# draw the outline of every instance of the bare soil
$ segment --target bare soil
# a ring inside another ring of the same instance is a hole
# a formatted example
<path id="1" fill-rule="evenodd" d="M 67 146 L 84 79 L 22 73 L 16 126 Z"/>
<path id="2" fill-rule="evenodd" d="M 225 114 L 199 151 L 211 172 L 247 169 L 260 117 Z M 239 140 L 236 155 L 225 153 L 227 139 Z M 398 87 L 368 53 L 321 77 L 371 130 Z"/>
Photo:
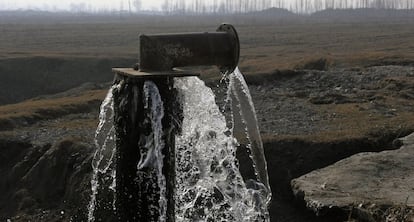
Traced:
<path id="1" fill-rule="evenodd" d="M 291 192 L 290 181 L 313 170 L 324 167 L 356 153 L 368 151 L 379 151 L 398 148 L 399 144 L 393 143 L 395 139 L 414 131 L 414 118 L 411 114 L 414 100 L 410 96 L 413 92 L 414 68 L 405 66 L 381 66 L 357 70 L 339 70 L 325 71 L 303 70 L 292 72 L 292 76 L 274 75 L 260 77 L 266 80 L 259 84 L 247 78 L 257 111 L 263 137 L 272 189 L 274 195 L 270 211 L 273 221 L 340 221 L 342 214 L 318 217 L 304 209 L 303 203 L 295 201 Z M 90 160 L 93 150 L 93 135 L 97 123 L 98 107 L 97 103 L 91 103 L 91 111 L 39 119 L 29 124 L 24 124 L 11 130 L 2 130 L 0 137 L 4 142 L 2 147 L 5 161 L 9 155 L 21 156 L 4 165 L 1 171 L 8 179 L 3 183 L 10 184 L 16 179 L 20 185 L 11 187 L 6 185 L 2 193 L 7 194 L 0 201 L 5 206 L 14 203 L 1 211 L 2 218 L 12 218 L 17 221 L 34 220 L 48 220 L 76 218 L 80 220 L 85 217 L 86 204 L 89 196 Z M 64 182 L 56 181 L 61 186 L 45 185 L 47 189 L 40 189 L 37 184 L 59 172 L 63 168 L 67 168 Z M 36 163 L 43 159 L 53 159 L 63 151 L 66 157 L 59 169 Z M 43 173 L 37 178 L 29 181 L 19 179 L 19 175 L 30 174 L 33 169 Z M 60 193 L 60 198 L 44 199 L 45 192 Z M 51 101 L 51 98 L 39 98 L 38 102 Z M 19 199 L 22 192 L 27 194 L 26 200 Z M 61 93 L 62 98 L 68 98 L 68 93 Z M 19 171 L 15 171 L 16 166 L 25 166 Z M 79 166 L 72 165 L 74 160 Z M 79 184 L 83 185 L 74 189 Z M 105 89 L 100 95 L 104 95 Z"/>
<path id="2" fill-rule="evenodd" d="M 294 199 L 290 187 L 290 180 L 359 152 L 395 149 L 400 145 L 393 140 L 414 131 L 413 105 L 414 101 L 414 41 L 413 20 L 375 18 L 362 22 L 347 18 L 336 20 L 306 17 L 290 19 L 252 16 L 242 17 L 195 17 L 191 19 L 179 17 L 143 17 L 123 18 L 115 16 L 109 17 L 50 18 L 42 16 L 30 19 L 21 17 L 0 18 L 0 71 L 2 79 L 0 83 L 1 94 L 6 95 L 0 103 L 15 103 L 31 97 L 38 97 L 24 102 L 0 107 L 0 176 L 5 179 L 0 181 L 0 220 L 27 221 L 85 221 L 86 203 L 89 199 L 90 162 L 93 151 L 93 136 L 97 122 L 99 103 L 103 98 L 107 87 L 96 83 L 108 82 L 112 77 L 110 66 L 128 66 L 136 60 L 138 48 L 138 33 L 149 33 L 214 30 L 222 21 L 229 21 L 237 27 L 241 41 L 241 54 L 240 69 L 246 76 L 256 108 L 264 143 L 274 198 L 270 210 L 273 221 L 344 221 L 343 215 L 339 214 L 317 217 L 305 209 L 303 203 Z M 216 86 L 218 77 L 214 69 L 201 69 L 202 76 L 212 87 Z M 53 96 L 39 96 L 66 90 L 81 84 L 87 78 L 94 82 L 83 87 Z"/>

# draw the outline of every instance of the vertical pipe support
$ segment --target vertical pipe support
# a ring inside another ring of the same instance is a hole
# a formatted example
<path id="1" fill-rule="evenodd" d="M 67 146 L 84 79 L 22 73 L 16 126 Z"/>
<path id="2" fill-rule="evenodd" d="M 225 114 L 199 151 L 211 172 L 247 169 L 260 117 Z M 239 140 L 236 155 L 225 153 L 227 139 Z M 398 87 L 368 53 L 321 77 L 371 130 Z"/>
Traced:
<path id="1" fill-rule="evenodd" d="M 163 167 L 162 172 L 165 177 L 166 183 L 166 193 L 167 205 L 165 222 L 174 222 L 175 218 L 174 210 L 175 170 L 175 135 L 180 132 L 179 128 L 181 124 L 182 116 L 181 106 L 177 100 L 176 96 L 177 92 L 173 87 L 173 77 L 137 78 L 117 74 L 115 83 L 121 86 L 113 91 L 114 101 L 114 116 L 116 136 L 116 144 L 117 148 L 116 157 L 116 216 L 118 221 L 160 221 L 159 201 L 160 199 L 160 188 L 157 181 L 157 171 L 155 167 L 145 167 L 139 170 L 137 168 L 139 161 L 148 149 L 146 142 L 146 137 L 151 134 L 151 122 L 148 121 L 147 114 L 150 110 L 144 106 L 145 96 L 143 91 L 144 81 L 152 81 L 158 88 L 164 107 L 164 116 L 162 119 L 162 139 L 166 145 L 162 148 L 163 160 Z"/>

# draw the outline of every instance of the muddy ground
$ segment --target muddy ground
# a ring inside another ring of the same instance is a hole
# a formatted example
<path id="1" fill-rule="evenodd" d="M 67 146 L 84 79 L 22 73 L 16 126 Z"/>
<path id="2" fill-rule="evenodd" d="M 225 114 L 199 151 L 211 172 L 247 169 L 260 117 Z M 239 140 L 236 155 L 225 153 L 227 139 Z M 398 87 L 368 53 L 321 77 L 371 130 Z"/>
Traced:
<path id="1" fill-rule="evenodd" d="M 359 152 L 370 151 L 378 151 L 398 148 L 400 144 L 392 142 L 397 138 L 414 131 L 414 66 L 374 66 L 372 67 L 323 71 L 310 70 L 282 71 L 260 75 L 246 76 L 255 105 L 264 143 L 273 195 L 273 199 L 270 211 L 272 221 L 342 221 L 346 219 L 340 214 L 334 214 L 318 217 L 305 209 L 303 202 L 294 199 L 290 186 L 290 180 Z M 0 220 L 25 221 L 85 221 L 86 206 L 89 200 L 91 167 L 90 163 L 94 148 L 93 138 L 98 116 L 99 100 L 89 103 L 89 108 L 74 114 L 64 114 L 44 116 L 26 121 L 24 117 L 14 119 L 14 128 L 0 128 L 0 176 L 5 179 L 0 180 Z M 94 89 L 105 90 L 109 85 L 94 85 Z M 46 100 L 57 97 L 44 96 L 38 100 Z M 71 97 L 69 92 L 57 96 Z M 210 81 L 209 85 L 213 86 L 218 85 Z"/>

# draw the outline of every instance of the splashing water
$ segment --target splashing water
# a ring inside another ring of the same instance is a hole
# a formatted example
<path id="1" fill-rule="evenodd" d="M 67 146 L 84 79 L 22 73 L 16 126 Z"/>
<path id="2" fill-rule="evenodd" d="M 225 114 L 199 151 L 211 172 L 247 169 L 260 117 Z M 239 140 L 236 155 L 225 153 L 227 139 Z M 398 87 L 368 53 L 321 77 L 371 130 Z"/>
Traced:
<path id="1" fill-rule="evenodd" d="M 227 128 L 225 118 L 216 104 L 214 95 L 211 89 L 205 86 L 204 82 L 195 77 L 181 78 L 175 80 L 175 86 L 179 91 L 183 105 L 184 119 L 182 125 L 182 135 L 177 137 L 176 143 L 177 163 L 176 221 L 269 221 L 267 208 L 268 194 L 266 189 L 259 189 L 264 186 L 248 188 L 244 182 L 238 168 L 238 163 L 235 155 L 237 142 L 232 135 L 231 130 Z"/>
<path id="2" fill-rule="evenodd" d="M 150 111 L 147 117 L 151 122 L 151 127 L 152 129 L 150 135 L 147 136 L 146 140 L 147 142 L 146 147 L 150 147 L 145 153 L 141 153 L 141 158 L 138 164 L 137 169 L 138 171 L 146 167 L 152 167 L 156 169 L 157 173 L 157 177 L 158 187 L 160 188 L 159 211 L 159 222 L 163 222 L 166 221 L 167 208 L 166 187 L 166 181 L 165 177 L 162 172 L 163 166 L 163 157 L 162 150 L 164 146 L 164 142 L 162 139 L 163 132 L 162 131 L 162 119 L 164 116 L 164 109 L 162 100 L 157 87 L 152 81 L 145 81 L 144 86 L 144 103 L 145 109 L 149 109 Z"/>
<path id="3" fill-rule="evenodd" d="M 215 96 L 211 89 L 205 86 L 204 82 L 196 77 L 174 78 L 174 86 L 178 91 L 178 96 L 182 104 L 183 111 L 182 134 L 176 136 L 175 144 L 176 152 L 176 189 L 175 198 L 176 202 L 175 211 L 176 221 L 269 221 L 269 214 L 267 208 L 270 201 L 270 190 L 261 140 L 257 124 L 255 112 L 248 88 L 240 71 L 237 68 L 233 74 L 228 75 L 229 81 L 227 99 L 228 104 L 233 108 L 231 119 L 233 123 L 233 130 L 227 127 L 226 118 L 216 105 Z M 146 117 L 151 123 L 151 132 L 146 138 L 146 147 L 142 152 L 137 167 L 137 171 L 145 167 L 150 167 L 155 169 L 157 173 L 157 182 L 160 189 L 160 196 L 158 209 L 160 216 L 159 221 L 165 221 L 167 204 L 166 194 L 166 180 L 162 173 L 163 163 L 162 150 L 164 146 L 162 127 L 162 119 L 164 115 L 164 107 L 157 87 L 152 81 L 146 81 L 143 88 L 144 96 L 144 108 L 149 110 Z M 89 206 L 88 222 L 94 221 L 94 210 L 97 204 L 98 180 L 99 173 L 108 174 L 112 181 L 110 188 L 115 195 L 116 191 L 115 183 L 116 177 L 113 160 L 116 150 L 112 91 L 123 83 L 119 83 L 110 89 L 107 96 L 101 106 L 100 121 L 96 133 L 95 141 L 97 149 L 93 162 L 92 194 Z M 241 125 L 244 137 L 248 141 L 247 148 L 252 158 L 257 180 L 253 182 L 245 182 L 239 171 L 236 153 L 238 142 L 235 138 L 243 141 L 243 137 L 233 132 L 235 125 Z"/>
<path id="4" fill-rule="evenodd" d="M 91 191 L 92 189 L 91 199 L 88 208 L 88 221 L 91 222 L 95 220 L 94 215 L 94 211 L 96 207 L 97 197 L 99 185 L 98 175 L 107 173 L 108 170 L 112 164 L 114 156 L 116 151 L 115 140 L 115 130 L 113 122 L 114 115 L 113 102 L 113 96 L 112 91 L 120 85 L 113 85 L 108 92 L 104 100 L 101 105 L 100 109 L 99 122 L 95 135 L 95 145 L 97 149 L 94 155 L 92 162 L 92 168 L 93 170 L 91 184 Z M 112 181 L 110 189 L 115 191 L 115 172 L 116 171 L 112 170 L 111 175 Z"/>

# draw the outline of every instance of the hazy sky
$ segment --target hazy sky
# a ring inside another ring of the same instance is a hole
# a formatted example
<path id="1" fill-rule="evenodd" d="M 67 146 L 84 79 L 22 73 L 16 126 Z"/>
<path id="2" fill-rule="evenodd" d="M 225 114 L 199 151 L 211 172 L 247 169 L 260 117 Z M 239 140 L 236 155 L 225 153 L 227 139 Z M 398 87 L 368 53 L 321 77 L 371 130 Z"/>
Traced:
<path id="1" fill-rule="evenodd" d="M 51 10 L 56 9 L 60 10 L 69 9 L 71 4 L 75 3 L 76 4 L 84 3 L 91 6 L 96 9 L 117 9 L 117 10 L 121 8 L 121 5 L 126 11 L 128 8 L 128 0 L 63 0 L 65 1 L 59 0 L 0 0 L 0 9 L 42 9 Z M 142 0 L 142 9 L 158 9 L 161 7 L 163 0 Z"/>
<path id="2" fill-rule="evenodd" d="M 91 5 L 90 6 L 94 9 L 114 9 L 118 10 L 122 8 L 128 11 L 128 2 L 134 0 L 0 0 L 0 9 L 32 9 L 55 10 L 65 10 L 70 9 L 70 5 L 74 3 L 77 4 L 83 3 L 87 6 Z M 142 0 L 142 10 L 157 10 L 161 9 L 161 5 L 163 4 L 164 0 Z M 213 0 L 203 0 L 204 3 L 213 2 Z M 284 0 L 285 3 L 289 4 L 292 0 Z"/>

